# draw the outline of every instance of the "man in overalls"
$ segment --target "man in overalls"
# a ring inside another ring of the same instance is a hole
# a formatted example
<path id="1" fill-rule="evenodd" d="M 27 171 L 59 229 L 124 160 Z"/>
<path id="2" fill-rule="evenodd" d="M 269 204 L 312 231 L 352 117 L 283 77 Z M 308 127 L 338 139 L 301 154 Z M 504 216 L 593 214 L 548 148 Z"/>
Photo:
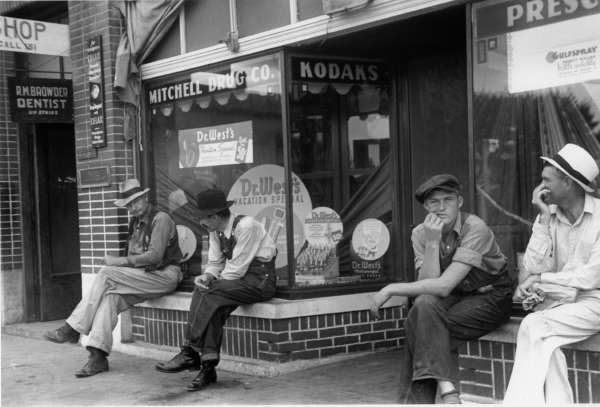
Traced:
<path id="1" fill-rule="evenodd" d="M 416 297 L 405 322 L 406 341 L 401 376 L 399 402 L 413 404 L 431 404 L 435 402 L 436 391 L 443 403 L 460 403 L 459 395 L 458 360 L 457 347 L 463 341 L 475 339 L 495 329 L 508 319 L 511 311 L 514 282 L 508 273 L 506 259 L 499 248 L 492 231 L 478 216 L 459 211 L 463 204 L 458 180 L 453 175 L 441 174 L 431 177 L 416 189 L 415 196 L 428 212 L 423 223 L 414 228 L 412 235 L 417 281 L 411 282 L 391 283 L 374 295 L 371 315 L 378 318 L 379 308 L 393 295 Z"/>
<path id="2" fill-rule="evenodd" d="M 234 215 L 229 208 L 234 201 L 227 201 L 223 192 L 217 189 L 201 192 L 196 198 L 200 214 L 197 222 L 209 232 L 208 262 L 203 274 L 197 277 L 195 281 L 197 286 L 192 296 L 186 333 L 186 343 L 179 353 L 168 362 L 156 364 L 156 369 L 162 372 L 172 373 L 190 369 L 200 369 L 199 375 L 187 386 L 187 391 L 198 391 L 215 382 L 217 377 L 215 368 L 219 362 L 222 337 L 222 329 L 229 315 L 241 304 L 249 304 L 270 299 L 275 294 L 276 282 L 274 266 L 276 251 L 276 244 L 260 223 L 250 216 Z"/>

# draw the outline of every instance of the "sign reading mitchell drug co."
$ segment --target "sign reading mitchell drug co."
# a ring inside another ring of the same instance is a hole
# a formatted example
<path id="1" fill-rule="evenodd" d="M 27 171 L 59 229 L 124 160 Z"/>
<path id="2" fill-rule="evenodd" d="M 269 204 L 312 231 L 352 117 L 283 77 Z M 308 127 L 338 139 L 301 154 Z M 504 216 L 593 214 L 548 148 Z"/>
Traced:
<path id="1" fill-rule="evenodd" d="M 58 24 L 32 20 L 21 19 L 4 16 L 0 16 L 0 50 L 5 51 L 30 53 L 50 55 L 68 56 L 70 52 L 69 30 L 67 24 Z"/>

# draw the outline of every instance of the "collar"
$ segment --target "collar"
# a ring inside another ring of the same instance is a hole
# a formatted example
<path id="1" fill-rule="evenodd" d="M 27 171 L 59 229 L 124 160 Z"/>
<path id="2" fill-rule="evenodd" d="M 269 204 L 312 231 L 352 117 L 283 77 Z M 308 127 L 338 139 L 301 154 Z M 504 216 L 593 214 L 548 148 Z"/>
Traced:
<path id="1" fill-rule="evenodd" d="M 148 224 L 152 221 L 151 216 L 153 212 L 153 206 L 150 204 L 149 203 L 147 210 L 144 215 L 141 216 L 137 218 L 137 220 L 138 224 L 144 223 L 142 224 Z"/>
<path id="2" fill-rule="evenodd" d="M 590 194 L 586 193 L 585 196 L 584 207 L 582 213 L 578 219 L 572 224 L 573 226 L 581 222 L 585 213 L 594 214 L 595 203 L 593 198 Z M 554 215 L 563 223 L 570 224 L 566 216 L 562 210 L 558 205 L 553 204 L 549 206 L 551 216 Z"/>
<path id="3" fill-rule="evenodd" d="M 232 212 L 231 213 L 228 220 L 224 230 L 223 233 L 225 236 L 225 237 L 229 238 L 231 236 L 231 232 L 233 224 L 234 221 L 237 215 Z"/>

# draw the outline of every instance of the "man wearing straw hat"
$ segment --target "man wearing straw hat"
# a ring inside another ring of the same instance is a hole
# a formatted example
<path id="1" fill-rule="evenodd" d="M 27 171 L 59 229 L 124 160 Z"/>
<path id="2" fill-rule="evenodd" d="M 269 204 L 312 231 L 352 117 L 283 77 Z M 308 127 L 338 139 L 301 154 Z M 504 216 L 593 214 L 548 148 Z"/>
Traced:
<path id="1" fill-rule="evenodd" d="M 176 227 L 172 219 L 167 213 L 157 210 L 148 201 L 149 188 L 141 189 L 138 179 L 128 179 L 119 186 L 120 198 L 113 203 L 120 208 L 126 207 L 132 218 L 129 228 L 129 235 L 124 257 L 106 255 L 104 259 L 105 264 L 97 274 L 89 291 L 83 297 L 63 326 L 44 335 L 46 339 L 55 343 L 78 342 L 81 334 L 88 335 L 87 348 L 90 354 L 87 364 L 79 371 L 75 373 L 75 377 L 88 377 L 108 370 L 107 357 L 112 347 L 112 332 L 117 322 L 118 314 L 135 304 L 145 300 L 162 296 L 175 290 L 182 277 L 179 263 L 182 257 L 178 242 Z"/>
<path id="2" fill-rule="evenodd" d="M 230 314 L 241 304 L 249 304 L 270 299 L 275 294 L 276 282 L 274 266 L 276 251 L 275 242 L 260 223 L 250 216 L 236 215 L 229 210 L 234 201 L 227 201 L 223 192 L 217 188 L 198 193 L 197 202 L 199 210 L 197 222 L 209 232 L 208 262 L 203 274 L 197 277 L 195 281 L 197 287 L 193 293 L 186 332 L 186 342 L 179 353 L 167 362 L 157 364 L 156 369 L 162 372 L 172 373 L 190 369 L 200 369 L 198 375 L 187 387 L 187 391 L 198 391 L 217 381 L 217 377 L 215 368 L 218 364 L 222 337 L 222 328 Z"/>
<path id="3" fill-rule="evenodd" d="M 590 194 L 594 192 L 594 181 L 599 172 L 596 162 L 586 150 L 575 144 L 566 144 L 553 158 L 541 157 L 545 164 L 542 173 L 542 182 L 533 191 L 532 202 L 539 212 L 523 260 L 524 270 L 529 274 L 517 288 L 513 299 L 527 301 L 533 297 L 538 299 L 535 311 L 524 318 L 519 328 L 514 366 L 504 402 L 524 405 L 545 404 L 570 404 L 574 402 L 573 395 L 568 379 L 566 360 L 560 346 L 581 341 L 600 331 L 600 200 Z"/>

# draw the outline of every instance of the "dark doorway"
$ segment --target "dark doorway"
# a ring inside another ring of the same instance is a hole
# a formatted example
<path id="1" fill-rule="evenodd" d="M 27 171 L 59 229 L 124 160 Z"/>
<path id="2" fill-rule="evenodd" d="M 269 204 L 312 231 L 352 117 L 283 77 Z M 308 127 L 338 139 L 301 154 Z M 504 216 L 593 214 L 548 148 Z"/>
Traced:
<path id="1" fill-rule="evenodd" d="M 39 288 L 39 315 L 41 321 L 61 319 L 67 317 L 81 297 L 81 278 L 79 236 L 77 184 L 75 152 L 74 128 L 72 124 L 39 124 L 35 126 L 34 149 L 38 212 L 37 221 L 38 258 L 37 269 Z"/>

